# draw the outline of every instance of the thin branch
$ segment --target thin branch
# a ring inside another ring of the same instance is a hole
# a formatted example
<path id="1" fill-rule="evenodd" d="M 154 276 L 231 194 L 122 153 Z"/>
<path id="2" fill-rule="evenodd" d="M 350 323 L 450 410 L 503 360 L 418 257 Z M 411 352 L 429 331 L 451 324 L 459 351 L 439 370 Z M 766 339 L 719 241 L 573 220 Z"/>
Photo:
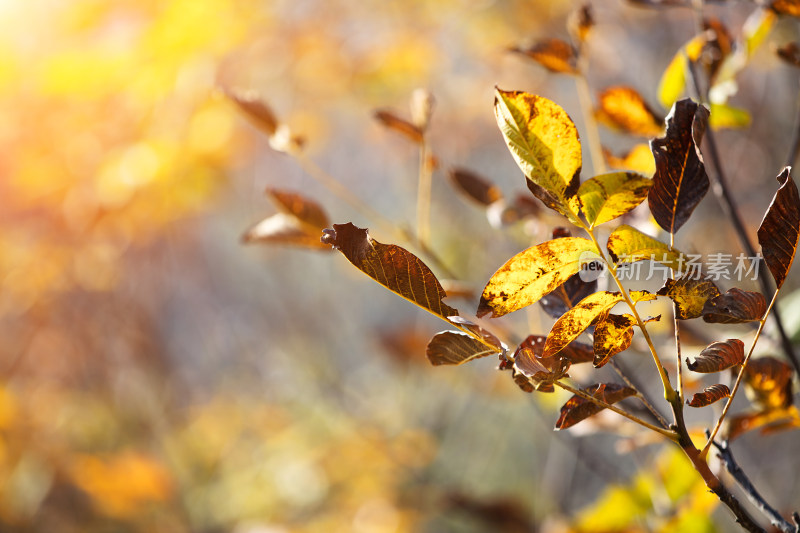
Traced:
<path id="1" fill-rule="evenodd" d="M 793 135 L 789 146 L 790 146 L 785 166 L 794 166 L 800 151 L 800 92 L 799 90 L 796 99 L 796 105 Z"/>
<path id="2" fill-rule="evenodd" d="M 655 407 L 641 388 L 635 384 L 616 360 L 612 358 L 609 360 L 609 364 L 616 372 L 620 378 L 624 381 L 626 385 L 636 390 L 637 390 L 637 397 L 647 409 L 661 424 L 665 429 L 669 428 L 669 424 L 660 412 Z"/>
<path id="3" fill-rule="evenodd" d="M 430 149 L 427 135 L 423 134 L 420 144 L 420 158 L 417 197 L 417 238 L 421 244 L 427 246 L 430 241 L 430 222 L 432 179 L 433 170 L 430 158 Z"/>

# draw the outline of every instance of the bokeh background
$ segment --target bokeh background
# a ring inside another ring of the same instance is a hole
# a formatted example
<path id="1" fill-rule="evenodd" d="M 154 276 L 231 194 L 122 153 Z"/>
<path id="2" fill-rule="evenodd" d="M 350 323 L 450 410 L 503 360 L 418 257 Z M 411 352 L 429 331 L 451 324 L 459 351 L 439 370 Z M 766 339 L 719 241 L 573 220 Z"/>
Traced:
<path id="1" fill-rule="evenodd" d="M 278 246 L 243 246 L 241 233 L 276 209 L 262 194 L 266 186 L 299 191 L 324 205 L 332 221 L 367 227 L 374 223 L 320 185 L 289 156 L 271 150 L 267 138 L 241 115 L 222 89 L 255 90 L 298 135 L 303 135 L 306 155 L 361 200 L 399 224 L 414 224 L 418 148 L 373 120 L 375 108 L 389 108 L 406 117 L 412 91 L 425 87 L 436 99 L 429 140 L 439 163 L 433 182 L 432 245 L 461 280 L 478 291 L 496 268 L 524 246 L 545 240 L 558 220 L 550 216 L 501 229 L 490 226 L 482 209 L 464 200 L 444 178 L 447 168 L 464 165 L 490 178 L 508 195 L 524 191 L 524 181 L 498 133 L 492 113 L 493 87 L 526 90 L 557 100 L 585 131 L 573 78 L 552 74 L 510 49 L 547 36 L 566 38 L 565 19 L 576 5 L 570 1 L 136 0 L 0 0 L 0 531 L 269 533 L 351 531 L 359 533 L 521 531 L 723 531 L 732 524 L 680 460 L 658 445 L 647 445 L 619 418 L 561 434 L 550 431 L 564 395 L 525 395 L 488 359 L 457 368 L 430 367 L 424 345 L 444 324 L 373 283 L 336 254 Z M 770 198 L 791 137 L 798 75 L 764 47 L 741 75 L 735 102 L 753 114 L 749 129 L 718 133 L 726 169 L 746 220 L 754 231 Z M 657 111 L 658 78 L 677 50 L 695 31 L 691 9 L 651 10 L 614 0 L 592 1 L 596 23 L 590 42 L 588 79 L 593 91 L 619 84 L 634 86 Z M 740 460 L 779 509 L 797 509 L 797 461 L 795 433 L 741 438 Z M 698 251 L 740 250 L 711 195 L 679 244 Z M 501 322 L 511 337 L 548 331 L 551 319 L 534 310 Z M 755 5 L 730 2 L 707 8 L 737 33 Z M 603 128 L 603 144 L 620 154 L 638 141 Z M 768 40 L 780 43 L 797 37 L 797 22 L 779 20 Z M 648 361 L 634 353 L 626 360 L 647 385 Z M 478 303 L 474 295 L 451 303 L 469 314 Z M 592 160 L 585 149 L 585 174 L 591 173 Z"/>

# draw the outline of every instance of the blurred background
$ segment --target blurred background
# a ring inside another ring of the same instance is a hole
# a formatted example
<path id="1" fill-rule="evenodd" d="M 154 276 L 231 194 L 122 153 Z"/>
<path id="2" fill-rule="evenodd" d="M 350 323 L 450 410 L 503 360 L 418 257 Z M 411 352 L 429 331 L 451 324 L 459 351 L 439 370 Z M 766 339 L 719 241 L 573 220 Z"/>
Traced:
<path id="1" fill-rule="evenodd" d="M 658 445 L 648 446 L 618 417 L 559 434 L 551 431 L 564 395 L 525 395 L 489 357 L 459 368 L 429 366 L 424 345 L 446 325 L 373 283 L 338 254 L 280 246 L 241 244 L 242 232 L 277 209 L 263 194 L 265 186 L 301 192 L 324 206 L 332 222 L 368 227 L 375 223 L 323 187 L 246 120 L 221 89 L 254 90 L 305 143 L 305 154 L 359 199 L 399 225 L 414 223 L 419 149 L 372 118 L 375 108 L 389 108 L 408 118 L 411 92 L 424 87 L 436 97 L 429 139 L 438 163 L 433 182 L 432 243 L 442 259 L 474 294 L 449 303 L 469 314 L 475 311 L 478 293 L 494 270 L 525 246 L 545 240 L 559 220 L 549 214 L 501 230 L 490 225 L 483 210 L 457 193 L 444 176 L 448 167 L 465 166 L 489 178 L 509 197 L 526 189 L 495 125 L 492 109 L 494 86 L 537 93 L 559 102 L 585 132 L 575 82 L 508 50 L 545 37 L 567 38 L 566 17 L 578 5 L 569 1 L 137 0 L 0 0 L 0 531 L 264 533 L 352 531 L 357 533 L 523 531 L 722 531 L 732 523 L 678 457 Z M 719 142 L 735 195 L 753 232 L 770 200 L 791 136 L 798 75 L 764 47 L 741 75 L 735 103 L 753 114 L 749 129 L 719 132 Z M 660 75 L 680 46 L 695 34 L 690 9 L 650 10 L 617 0 L 592 1 L 596 25 L 590 40 L 588 80 L 593 91 L 620 84 L 634 86 L 662 117 L 655 93 Z M 795 433 L 742 437 L 739 459 L 777 507 L 797 509 L 797 482 L 778 473 L 799 470 Z M 740 250 L 710 194 L 678 242 L 685 250 Z M 536 309 L 498 322 L 511 337 L 547 332 L 552 321 Z M 731 2 L 707 8 L 737 34 L 754 5 Z M 619 155 L 641 140 L 602 128 L 603 144 Z M 796 21 L 777 21 L 768 41 L 796 39 Z M 652 363 L 634 352 L 625 360 L 635 370 L 650 371 Z M 591 176 L 592 159 L 584 149 L 584 177 Z M 393 241 L 375 228 L 377 241 Z"/>

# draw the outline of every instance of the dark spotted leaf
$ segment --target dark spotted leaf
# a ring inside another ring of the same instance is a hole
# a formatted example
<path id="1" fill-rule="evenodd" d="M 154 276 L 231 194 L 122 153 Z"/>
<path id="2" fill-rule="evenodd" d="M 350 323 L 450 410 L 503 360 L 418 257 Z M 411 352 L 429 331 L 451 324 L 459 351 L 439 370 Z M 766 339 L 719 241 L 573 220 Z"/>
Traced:
<path id="1" fill-rule="evenodd" d="M 538 42 L 528 48 L 522 49 L 513 47 L 512 51 L 522 54 L 532 59 L 551 72 L 572 74 L 576 73 L 577 53 L 573 46 L 567 42 L 556 38 L 550 38 Z"/>
<path id="2" fill-rule="evenodd" d="M 514 355 L 514 368 L 516 372 L 526 377 L 536 391 L 548 392 L 552 390 L 554 382 L 566 376 L 571 362 L 565 357 L 554 357 L 544 358 L 531 346 L 524 342 L 518 347 Z"/>
<path id="3" fill-rule="evenodd" d="M 595 292 L 597 287 L 597 278 L 590 281 L 583 281 L 581 272 L 573 275 L 564 283 L 551 292 L 542 297 L 539 302 L 543 310 L 549 315 L 555 318 L 559 318 L 561 316 L 581 300 L 587 296 Z M 553 239 L 571 236 L 570 230 L 563 228 L 555 228 L 553 232 Z"/>
<path id="4" fill-rule="evenodd" d="M 275 203 L 281 212 L 266 218 L 248 229 L 242 237 L 244 243 L 265 243 L 294 245 L 321 250 L 329 250 L 328 246 L 320 242 L 319 235 L 320 231 L 328 226 L 328 219 L 322 207 L 317 203 L 299 194 L 272 188 L 267 188 L 266 193 Z"/>
<path id="5" fill-rule="evenodd" d="M 455 331 L 445 331 L 436 334 L 430 341 L 426 350 L 426 354 L 432 365 L 459 365 L 474 359 L 502 352 L 500 347 L 494 348 L 466 333 Z"/>
<path id="6" fill-rule="evenodd" d="M 586 238 L 567 237 L 552 240 L 527 249 L 511 258 L 493 274 L 483 291 L 477 312 L 479 317 L 491 312 L 493 317 L 499 317 L 534 303 L 566 281 L 580 270 L 583 254 L 594 250 L 594 244 Z"/>
<path id="7" fill-rule="evenodd" d="M 650 144 L 656 163 L 656 170 L 648 197 L 648 201 L 651 212 L 658 224 L 668 233 L 675 233 L 682 227 L 708 190 L 709 183 L 699 146 L 705 131 L 709 115 L 706 108 L 688 99 L 683 99 L 675 103 L 667 119 L 667 129 L 664 137 L 652 140 Z"/>
<path id="8" fill-rule="evenodd" d="M 603 366 L 615 355 L 629 348 L 632 342 L 634 334 L 633 327 L 636 323 L 634 317 L 629 314 L 618 315 L 607 313 L 596 321 L 593 346 L 594 350 L 594 358 L 593 363 L 594 367 L 599 368 Z"/>
<path id="9" fill-rule="evenodd" d="M 406 120 L 399 117 L 391 111 L 387 110 L 376 110 L 374 114 L 375 119 L 379 121 L 383 126 L 399 133 L 415 143 L 422 143 L 423 136 L 423 132 L 420 127 Z"/>
<path id="10" fill-rule="evenodd" d="M 786 167 L 777 178 L 781 184 L 772 201 L 762 221 L 757 234 L 763 257 L 776 282 L 777 288 L 781 287 L 791 266 L 795 256 L 800 236 L 800 198 L 797 187 L 790 173 L 790 167 Z"/>
<path id="11" fill-rule="evenodd" d="M 591 227 L 605 223 L 627 213 L 639 205 L 647 196 L 652 180 L 634 172 L 615 172 L 596 176 L 582 183 L 578 191 L 582 209 L 587 221 Z"/>
<path id="12" fill-rule="evenodd" d="M 704 321 L 711 323 L 741 323 L 760 320 L 764 316 L 767 306 L 766 299 L 761 293 L 741 290 L 737 288 L 731 288 L 725 293 L 710 299 L 706 303 L 702 311 Z"/>
<path id="13" fill-rule="evenodd" d="M 448 174 L 451 181 L 456 187 L 460 191 L 472 200 L 484 206 L 488 206 L 503 198 L 502 192 L 493 184 L 481 176 L 469 170 L 461 168 L 453 168 Z"/>
<path id="14" fill-rule="evenodd" d="M 717 384 L 705 388 L 702 392 L 694 394 L 691 400 L 686 400 L 689 406 L 698 408 L 703 407 L 730 396 L 730 390 L 725 384 Z"/>
<path id="15" fill-rule="evenodd" d="M 686 357 L 686 363 L 689 370 L 701 373 L 715 373 L 741 364 L 745 358 L 744 349 L 744 343 L 738 339 L 727 339 L 729 340 L 715 342 L 711 344 L 704 349 L 695 357 L 695 361 L 691 362 Z"/>
<path id="16" fill-rule="evenodd" d="M 683 254 L 664 243 L 628 225 L 620 225 L 608 236 L 607 247 L 612 260 L 615 264 L 626 263 L 631 263 L 644 260 L 650 260 L 659 262 L 671 267 L 677 271 L 681 271 L 685 263 Z"/>
<path id="17" fill-rule="evenodd" d="M 602 123 L 614 129 L 619 129 L 628 133 L 645 137 L 650 137 L 661 134 L 663 130 L 663 118 L 657 115 L 636 90 L 630 87 L 618 86 L 605 89 L 598 97 L 599 107 L 596 112 L 597 119 Z"/>
<path id="18" fill-rule="evenodd" d="M 770 356 L 766 356 L 750 360 L 745 369 L 744 381 L 746 386 L 746 392 L 748 396 L 755 405 L 763 410 L 788 408 L 793 402 L 792 383 L 793 370 L 789 364 Z"/>
<path id="19" fill-rule="evenodd" d="M 606 408 L 578 395 L 573 395 L 561 409 L 560 416 L 554 427 L 558 430 L 566 429 L 589 417 L 590 417 L 600 412 Z M 594 384 L 582 390 L 588 394 L 608 404 L 613 404 L 631 396 L 636 395 L 636 390 L 630 387 L 610 383 L 608 384 Z"/>
<path id="20" fill-rule="evenodd" d="M 334 225 L 332 230 L 325 230 L 321 241 L 335 247 L 357 268 L 388 289 L 417 305 L 446 320 L 450 317 L 458 315 L 458 311 L 442 302 L 446 294 L 438 280 L 429 268 L 415 255 L 396 245 L 380 243 L 369 236 L 366 229 L 356 227 L 351 223 Z"/>
<path id="21" fill-rule="evenodd" d="M 720 294 L 719 290 L 714 283 L 709 280 L 697 279 L 697 280 L 684 277 L 677 279 L 667 279 L 664 286 L 657 293 L 658 295 L 667 296 L 675 303 L 676 315 L 678 319 L 685 320 L 699 317 L 703 315 L 706 304 L 709 300 L 718 297 Z"/>

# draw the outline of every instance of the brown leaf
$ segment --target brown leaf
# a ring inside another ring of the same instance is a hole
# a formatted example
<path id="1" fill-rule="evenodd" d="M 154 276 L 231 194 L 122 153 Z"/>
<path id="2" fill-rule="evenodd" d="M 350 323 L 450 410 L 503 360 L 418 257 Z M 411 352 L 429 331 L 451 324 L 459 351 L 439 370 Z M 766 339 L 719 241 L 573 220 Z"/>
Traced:
<path id="1" fill-rule="evenodd" d="M 543 358 L 530 344 L 523 342 L 517 349 L 514 355 L 514 370 L 520 374 L 526 377 L 533 386 L 535 390 L 541 390 L 543 386 L 547 392 L 554 382 L 566 376 L 571 362 L 565 357 L 555 357 Z"/>
<path id="2" fill-rule="evenodd" d="M 762 434 L 769 434 L 784 430 L 795 429 L 800 427 L 800 417 L 796 408 L 793 406 L 786 409 L 774 409 L 757 412 L 746 412 L 729 418 L 727 426 L 726 436 L 730 441 L 746 432 L 760 428 Z"/>
<path id="3" fill-rule="evenodd" d="M 694 394 L 691 400 L 686 400 L 689 406 L 698 408 L 703 407 L 730 396 L 730 390 L 725 384 L 717 384 L 705 388 L 702 392 Z"/>
<path id="4" fill-rule="evenodd" d="M 274 188 L 267 188 L 264 193 L 271 198 L 276 204 L 279 209 L 295 217 L 302 223 L 307 225 L 318 234 L 323 229 L 329 226 L 329 220 L 323 208 L 318 203 L 307 198 L 299 194 Z"/>
<path id="5" fill-rule="evenodd" d="M 391 111 L 387 110 L 378 110 L 374 112 L 374 117 L 384 126 L 401 134 L 410 140 L 416 143 L 422 142 L 423 138 L 423 132 L 418 126 L 406 120 L 399 117 Z"/>
<path id="6" fill-rule="evenodd" d="M 788 408 L 793 402 L 792 383 L 793 370 L 789 364 L 770 356 L 766 356 L 750 360 L 746 367 L 744 376 L 746 391 L 752 402 L 763 410 Z"/>
<path id="7" fill-rule="evenodd" d="M 605 408 L 589 400 L 577 395 L 573 395 L 561 409 L 561 413 L 559 418 L 555 425 L 555 429 L 560 430 L 566 429 L 573 426 L 579 422 L 600 412 Z M 610 383 L 608 384 L 596 384 L 583 389 L 587 393 L 596 398 L 603 401 L 608 404 L 613 404 L 628 397 L 636 395 L 636 390 L 630 387 Z"/>
<path id="8" fill-rule="evenodd" d="M 657 293 L 658 295 L 667 296 L 676 304 L 676 314 L 678 319 L 684 320 L 701 317 L 704 312 L 704 309 L 708 300 L 720 296 L 719 290 L 714 283 L 709 280 L 697 280 L 684 277 L 676 280 L 671 279 L 667 279 L 664 286 Z"/>
<path id="9" fill-rule="evenodd" d="M 576 68 L 577 56 L 575 49 L 568 43 L 562 40 L 555 38 L 541 40 L 528 49 L 513 48 L 512 51 L 522 54 L 532 59 L 547 69 L 552 72 L 573 74 L 577 72 Z"/>
<path id="10" fill-rule="evenodd" d="M 592 345 L 580 342 L 573 341 L 560 351 L 558 355 L 567 359 L 572 364 L 584 363 L 593 361 L 594 357 L 594 351 Z M 525 346 L 533 351 L 537 357 L 543 357 L 543 351 L 547 336 L 537 335 L 529 335 L 519 346 Z"/>
<path id="11" fill-rule="evenodd" d="M 800 17 L 800 1 L 796 0 L 773 0 L 767 5 L 775 12 L 780 15 L 788 15 L 798 17 Z"/>
<path id="12" fill-rule="evenodd" d="M 727 339 L 729 340 L 715 342 L 711 344 L 704 349 L 695 357 L 695 361 L 691 362 L 686 357 L 686 363 L 689 370 L 701 373 L 712 373 L 721 371 L 734 366 L 739 365 L 743 362 L 745 356 L 744 351 L 744 343 L 738 339 Z"/>
<path id="13" fill-rule="evenodd" d="M 321 241 L 334 246 L 356 267 L 385 287 L 415 304 L 446 320 L 451 316 L 457 316 L 459 311 L 441 302 L 446 294 L 438 280 L 429 268 L 417 257 L 399 246 L 380 243 L 369 236 L 366 229 L 356 227 L 351 223 L 333 225 L 333 230 L 325 230 Z"/>
<path id="14" fill-rule="evenodd" d="M 482 357 L 502 352 L 501 348 L 494 349 L 477 339 L 465 333 L 454 331 L 445 331 L 436 334 L 430 341 L 426 350 L 426 354 L 432 365 L 458 365 Z"/>
<path id="15" fill-rule="evenodd" d="M 255 91 L 226 90 L 225 93 L 227 97 L 231 99 L 253 124 L 269 136 L 273 136 L 278 128 L 279 122 L 273 112 L 269 107 L 258 95 Z"/>
<path id="16" fill-rule="evenodd" d="M 596 323 L 594 334 L 594 357 L 593 364 L 595 368 L 599 368 L 603 366 L 615 355 L 629 348 L 632 342 L 634 334 L 633 327 L 636 322 L 633 316 L 629 314 L 618 315 L 607 313 L 600 318 Z"/>
<path id="17" fill-rule="evenodd" d="M 775 49 L 775 53 L 779 56 L 778 57 L 787 63 L 796 67 L 800 67 L 800 43 L 793 41 Z"/>
<path id="18" fill-rule="evenodd" d="M 591 5 L 587 2 L 571 12 L 567 20 L 567 27 L 571 37 L 576 42 L 582 42 L 586 41 L 592 28 L 595 24 L 593 13 Z"/>
<path id="19" fill-rule="evenodd" d="M 790 173 L 790 167 L 785 167 L 777 178 L 781 185 L 775 195 L 762 221 L 757 234 L 763 257 L 776 282 L 777 289 L 781 287 L 792 264 L 797 248 L 800 235 L 800 198 L 797 187 Z"/>
<path id="20" fill-rule="evenodd" d="M 667 128 L 665 136 L 651 141 L 651 147 L 656 163 L 656 171 L 653 179 L 654 183 L 649 192 L 648 201 L 652 215 L 660 226 L 669 233 L 676 233 L 687 220 L 708 190 L 709 182 L 699 148 L 708 121 L 709 113 L 706 108 L 688 99 L 683 99 L 675 103 L 667 119 Z"/>
<path id="21" fill-rule="evenodd" d="M 259 222 L 246 231 L 242 238 L 244 243 L 266 243 L 294 245 L 321 250 L 330 249 L 319 240 L 319 232 L 328 225 L 328 219 L 322 207 L 317 203 L 299 194 L 272 188 L 267 188 L 266 193 L 275 203 L 282 212 L 271 216 Z"/>
<path id="22" fill-rule="evenodd" d="M 663 119 L 655 113 L 636 90 L 630 87 L 618 86 L 605 89 L 598 97 L 599 107 L 596 113 L 598 120 L 609 127 L 622 130 L 631 134 L 647 137 L 658 135 L 663 131 Z"/>
<path id="23" fill-rule="evenodd" d="M 480 337 L 485 342 L 497 348 L 497 352 L 501 352 L 505 350 L 505 345 L 492 333 L 486 329 L 460 316 L 449 317 L 449 321 L 454 324 L 459 325 L 473 333 L 474 335 Z"/>
<path id="24" fill-rule="evenodd" d="M 705 304 L 702 311 L 704 321 L 711 323 L 741 323 L 760 320 L 764 316 L 767 306 L 766 300 L 761 293 L 741 290 L 737 288 L 731 288 L 726 293 L 710 299 Z"/>
<path id="25" fill-rule="evenodd" d="M 476 202 L 484 206 L 488 206 L 504 197 L 499 188 L 481 176 L 469 170 L 461 168 L 453 168 L 448 174 L 451 181 L 456 187 L 460 191 Z"/>

